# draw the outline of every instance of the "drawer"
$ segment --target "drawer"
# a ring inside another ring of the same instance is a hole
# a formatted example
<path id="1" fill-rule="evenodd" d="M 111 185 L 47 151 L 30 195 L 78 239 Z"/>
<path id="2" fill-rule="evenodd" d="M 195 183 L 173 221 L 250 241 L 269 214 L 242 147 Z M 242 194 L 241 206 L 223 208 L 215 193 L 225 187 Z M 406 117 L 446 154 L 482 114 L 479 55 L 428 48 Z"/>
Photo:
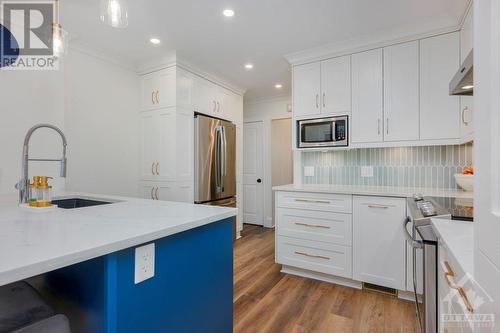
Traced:
<path id="1" fill-rule="evenodd" d="M 317 272 L 339 276 L 347 278 L 352 278 L 352 252 L 351 247 L 292 238 L 281 236 L 276 236 L 276 258 L 278 263 Z"/>
<path id="2" fill-rule="evenodd" d="M 341 213 L 352 213 L 352 195 L 340 195 L 324 193 L 289 192 L 277 192 L 276 197 L 276 206 L 282 208 L 289 208 L 309 210 L 334 212 Z"/>
<path id="3" fill-rule="evenodd" d="M 351 246 L 352 242 L 352 215 L 348 214 L 294 209 L 282 208 L 278 208 L 276 215 L 276 229 L 278 235 L 290 237 L 331 243 L 334 244 Z"/>

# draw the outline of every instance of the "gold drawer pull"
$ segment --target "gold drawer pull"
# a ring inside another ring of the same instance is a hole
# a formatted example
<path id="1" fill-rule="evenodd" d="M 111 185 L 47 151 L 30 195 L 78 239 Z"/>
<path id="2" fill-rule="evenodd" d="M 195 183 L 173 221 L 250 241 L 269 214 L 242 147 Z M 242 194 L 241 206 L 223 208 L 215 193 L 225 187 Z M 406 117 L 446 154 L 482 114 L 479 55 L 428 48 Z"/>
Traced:
<path id="1" fill-rule="evenodd" d="M 469 313 L 473 313 L 474 309 L 472 304 L 467 295 L 465 292 L 464 288 L 456 284 L 453 280 L 454 276 L 455 278 L 455 273 L 451 267 L 451 266 L 448 261 L 444 261 L 444 264 L 446 268 L 446 272 L 444 274 L 445 279 L 450 288 L 457 290 L 463 301 Z"/>
<path id="2" fill-rule="evenodd" d="M 331 227 L 322 225 L 315 225 L 298 222 L 295 222 L 295 225 L 303 226 L 308 227 L 314 228 L 318 228 L 331 229 Z"/>
<path id="3" fill-rule="evenodd" d="M 332 203 L 330 201 L 316 200 L 299 199 L 295 199 L 296 202 L 313 203 L 317 203 L 328 204 Z"/>
<path id="4" fill-rule="evenodd" d="M 382 205 L 372 204 L 368 204 L 368 207 L 371 208 L 386 209 L 391 208 L 388 206 Z"/>
<path id="5" fill-rule="evenodd" d="M 330 258 L 325 256 L 317 255 L 312 255 L 307 253 L 295 251 L 295 254 L 309 257 L 313 258 L 317 258 L 321 259 L 330 260 Z"/>

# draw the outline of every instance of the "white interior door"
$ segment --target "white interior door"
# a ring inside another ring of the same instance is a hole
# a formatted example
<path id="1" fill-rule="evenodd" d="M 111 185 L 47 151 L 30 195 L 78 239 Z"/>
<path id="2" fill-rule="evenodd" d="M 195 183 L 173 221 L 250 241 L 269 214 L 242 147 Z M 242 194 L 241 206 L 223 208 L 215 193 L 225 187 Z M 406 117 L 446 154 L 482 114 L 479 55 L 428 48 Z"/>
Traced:
<path id="1" fill-rule="evenodd" d="M 243 173 L 243 222 L 251 224 L 263 225 L 264 191 L 264 180 L 262 179 L 263 173 L 263 122 L 244 123 L 244 150 Z"/>

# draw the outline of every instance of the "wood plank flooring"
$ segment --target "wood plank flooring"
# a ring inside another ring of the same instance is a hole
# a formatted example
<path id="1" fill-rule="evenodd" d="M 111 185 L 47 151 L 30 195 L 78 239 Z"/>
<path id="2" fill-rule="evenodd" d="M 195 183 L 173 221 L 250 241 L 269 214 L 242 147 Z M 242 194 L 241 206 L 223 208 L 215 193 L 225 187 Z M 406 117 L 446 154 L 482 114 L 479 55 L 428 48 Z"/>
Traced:
<path id="1" fill-rule="evenodd" d="M 274 230 L 255 226 L 245 225 L 242 234 L 242 238 L 235 243 L 234 271 L 234 333 L 247 332 L 294 332 L 411 332 L 419 333 L 415 317 L 413 303 L 385 295 L 331 284 L 280 273 L 281 266 L 274 262 Z"/>

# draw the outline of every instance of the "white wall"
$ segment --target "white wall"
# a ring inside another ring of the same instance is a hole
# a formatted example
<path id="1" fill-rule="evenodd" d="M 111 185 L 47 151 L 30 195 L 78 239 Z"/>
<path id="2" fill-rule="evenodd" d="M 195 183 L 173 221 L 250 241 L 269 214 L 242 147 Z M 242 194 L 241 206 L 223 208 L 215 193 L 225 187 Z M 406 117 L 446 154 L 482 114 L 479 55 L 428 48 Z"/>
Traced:
<path id="1" fill-rule="evenodd" d="M 28 129 L 38 123 L 50 123 L 64 129 L 64 94 L 63 71 L 20 71 L 0 70 L 0 194 L 15 194 L 14 184 L 19 181 L 21 174 L 21 159 L 24 137 Z M 59 135 L 51 130 L 41 129 L 33 134 L 30 146 L 31 157 L 61 158 L 62 146 Z M 58 176 L 60 166 L 56 163 L 48 163 L 30 162 L 30 176 L 39 175 Z M 64 178 L 53 182 L 60 187 L 64 184 Z"/>
<path id="2" fill-rule="evenodd" d="M 134 196 L 138 196 L 139 138 L 138 112 L 139 108 L 139 78 L 136 73 L 113 63 L 86 54 L 80 51 L 73 51 L 67 57 L 66 85 L 67 89 L 66 98 L 65 126 L 68 137 L 68 175 L 67 186 L 68 190 L 96 193 Z"/>
<path id="3" fill-rule="evenodd" d="M 276 119 L 291 118 L 291 112 L 287 112 L 287 105 L 291 104 L 291 96 L 284 96 L 269 99 L 244 101 L 244 122 L 263 121 L 264 136 L 263 139 L 264 171 L 263 182 L 265 190 L 264 199 L 264 227 L 270 227 L 274 226 L 272 204 L 273 200 L 272 185 L 271 179 L 272 171 L 271 146 L 271 120 Z"/>
<path id="4" fill-rule="evenodd" d="M 70 49 L 59 71 L 12 71 L 0 70 L 0 194 L 15 194 L 14 184 L 20 179 L 20 171 L 22 147 L 25 134 L 30 127 L 41 122 L 54 124 L 63 130 L 68 140 L 68 179 L 59 178 L 53 182 L 55 190 L 64 188 L 65 183 L 69 190 L 137 196 L 138 156 L 138 135 L 137 116 L 139 92 L 139 80 L 135 73 L 110 62 Z M 60 158 L 62 146 L 59 136 L 50 130 L 42 129 L 34 134 L 31 141 L 30 152 L 31 157 Z M 31 162 L 30 167 L 30 176 L 38 175 L 59 176 L 59 163 L 47 163 Z"/>

